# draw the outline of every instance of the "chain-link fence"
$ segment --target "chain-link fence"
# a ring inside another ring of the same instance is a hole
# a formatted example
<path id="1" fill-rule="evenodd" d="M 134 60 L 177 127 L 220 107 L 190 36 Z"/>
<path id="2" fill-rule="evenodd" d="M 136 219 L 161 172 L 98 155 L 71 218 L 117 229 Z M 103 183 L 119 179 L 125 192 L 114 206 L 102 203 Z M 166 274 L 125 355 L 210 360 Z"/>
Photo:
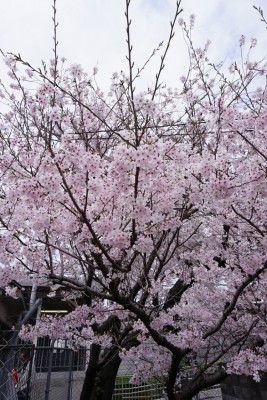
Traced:
<path id="1" fill-rule="evenodd" d="M 19 400 L 22 393 L 23 399 L 32 400 L 79 400 L 87 366 L 89 359 L 89 350 L 82 347 L 75 348 L 70 346 L 68 341 L 64 340 L 56 340 L 52 341 L 47 338 L 38 339 L 37 343 L 34 345 L 24 342 L 17 338 L 14 341 L 14 332 L 0 332 L 0 400 Z M 121 364 L 118 374 L 114 391 L 113 400 L 141 400 L 164 399 L 164 385 L 162 381 L 155 379 L 151 379 L 143 384 L 135 385 L 130 382 L 134 367 L 133 363 L 128 362 Z M 194 400 L 221 400 L 221 394 L 219 386 L 203 392 L 195 396 Z"/>
<path id="2" fill-rule="evenodd" d="M 18 339 L 14 342 L 13 338 L 15 334 L 8 332 L 1 333 L 0 340 L 0 400 L 17 400 L 20 396 L 26 399 L 35 400 L 78 400 L 80 395 L 89 353 L 86 349 L 82 348 L 73 349 L 67 346 L 67 341 L 52 341 L 45 339 L 40 339 L 35 346 L 24 342 Z"/>

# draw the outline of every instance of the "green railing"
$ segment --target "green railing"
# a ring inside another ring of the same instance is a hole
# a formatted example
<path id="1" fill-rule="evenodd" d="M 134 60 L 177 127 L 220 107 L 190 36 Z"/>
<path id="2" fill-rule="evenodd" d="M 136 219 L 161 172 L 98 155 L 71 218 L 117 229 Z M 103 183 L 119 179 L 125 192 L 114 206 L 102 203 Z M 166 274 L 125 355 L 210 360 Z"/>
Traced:
<path id="1" fill-rule="evenodd" d="M 132 375 L 122 375 L 118 376 L 117 375 L 114 392 L 112 399 L 115 400 L 153 400 L 160 399 L 163 397 L 163 393 L 164 387 L 163 382 L 157 379 L 151 379 L 138 385 L 135 385 L 130 382 Z"/>

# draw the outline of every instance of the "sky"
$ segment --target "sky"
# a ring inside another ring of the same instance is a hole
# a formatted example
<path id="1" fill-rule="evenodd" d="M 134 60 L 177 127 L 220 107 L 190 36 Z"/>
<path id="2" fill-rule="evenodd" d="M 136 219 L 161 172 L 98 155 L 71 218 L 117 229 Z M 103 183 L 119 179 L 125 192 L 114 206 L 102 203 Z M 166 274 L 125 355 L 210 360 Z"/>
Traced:
<path id="1" fill-rule="evenodd" d="M 97 81 L 100 87 L 107 88 L 109 84 L 112 73 L 126 70 L 127 66 L 125 57 L 127 49 L 126 45 L 125 18 L 125 0 L 57 0 L 57 9 L 59 48 L 59 55 L 66 57 L 68 64 L 76 63 L 81 64 L 89 74 L 96 65 L 99 70 Z M 239 49 L 238 42 L 242 33 L 248 38 L 257 37 L 259 41 L 258 47 L 255 52 L 259 58 L 263 56 L 267 48 L 267 31 L 253 5 L 259 6 L 264 10 L 267 18 L 267 0 L 182 0 L 183 11 L 180 16 L 187 21 L 191 13 L 197 15 L 193 37 L 196 47 L 203 46 L 208 38 L 212 41 L 209 58 L 213 61 L 230 60 L 237 56 Z M 53 37 L 52 12 L 52 0 L 0 0 L 0 48 L 5 52 L 20 53 L 23 58 L 35 66 L 40 66 L 42 60 L 48 61 L 52 57 Z M 130 5 L 134 65 L 141 67 L 154 49 L 163 40 L 165 44 L 170 28 L 170 21 L 174 15 L 176 0 L 132 0 Z M 179 26 L 177 23 L 176 32 L 167 60 L 163 78 L 167 85 L 174 87 L 179 84 L 179 77 L 185 73 L 188 60 L 187 53 Z M 160 60 L 160 54 L 157 54 L 144 73 L 139 85 L 141 89 L 151 82 L 156 73 Z M 0 60 L 0 76 L 2 79 L 4 72 L 3 64 Z"/>

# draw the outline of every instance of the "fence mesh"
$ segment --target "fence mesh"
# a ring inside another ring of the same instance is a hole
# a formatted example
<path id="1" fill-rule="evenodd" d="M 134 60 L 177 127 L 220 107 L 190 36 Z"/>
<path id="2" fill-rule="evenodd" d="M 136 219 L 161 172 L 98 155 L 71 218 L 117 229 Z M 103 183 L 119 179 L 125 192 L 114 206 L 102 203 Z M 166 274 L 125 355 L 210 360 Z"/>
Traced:
<path id="1" fill-rule="evenodd" d="M 0 400 L 18 400 L 17 392 L 22 389 L 25 395 L 27 400 L 79 400 L 87 366 L 89 359 L 89 350 L 82 347 L 75 348 L 71 347 L 67 341 L 62 340 L 52 341 L 47 338 L 38 339 L 37 343 L 34 346 L 21 340 L 12 332 L 0 332 Z M 113 396 L 113 400 L 140 400 L 165 399 L 163 382 L 158 379 L 151 379 L 138 385 L 134 385 L 130 381 L 134 368 L 134 361 L 121 364 L 117 377 Z M 221 392 L 219 386 L 210 390 L 204 391 L 197 395 L 194 400 L 221 400 Z M 28 359 L 26 368 L 21 356 L 22 352 L 27 353 Z M 23 386 L 17 382 L 18 378 L 23 381 Z"/>

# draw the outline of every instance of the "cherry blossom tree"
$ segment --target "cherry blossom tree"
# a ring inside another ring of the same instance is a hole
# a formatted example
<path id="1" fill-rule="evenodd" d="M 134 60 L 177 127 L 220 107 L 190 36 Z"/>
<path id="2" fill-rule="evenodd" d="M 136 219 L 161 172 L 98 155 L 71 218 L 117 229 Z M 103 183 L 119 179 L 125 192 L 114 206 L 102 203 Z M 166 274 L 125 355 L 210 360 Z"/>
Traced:
<path id="1" fill-rule="evenodd" d="M 37 285 L 47 281 L 53 293 L 66 287 L 65 298 L 73 298 L 77 305 L 74 311 L 63 317 L 46 317 L 33 327 L 23 326 L 22 335 L 29 339 L 35 335 L 69 339 L 91 347 L 91 354 L 81 398 L 110 398 L 111 394 L 102 382 L 103 394 L 96 393 L 96 376 L 106 376 L 108 370 L 113 384 L 121 360 L 137 360 L 133 382 L 140 382 L 155 376 L 164 380 L 168 399 L 190 399 L 202 389 L 219 382 L 229 374 L 247 374 L 258 380 L 262 372 L 267 371 L 266 356 L 266 286 L 267 282 L 266 233 L 267 228 L 266 215 L 266 141 L 267 113 L 266 60 L 253 61 L 254 37 L 248 44 L 242 35 L 240 41 L 241 59 L 228 65 L 211 63 L 208 58 L 209 41 L 203 48 L 195 48 L 190 37 L 195 19 L 192 15 L 188 26 L 180 17 L 181 7 L 178 1 L 167 44 L 156 49 L 142 68 L 134 69 L 130 31 L 129 0 L 125 0 L 129 71 L 113 74 L 109 93 L 103 93 L 97 83 L 97 68 L 87 75 L 79 64 L 66 66 L 66 60 L 58 58 L 54 1 L 54 57 L 49 66 L 44 65 L 39 69 L 24 61 L 20 55 L 4 55 L 12 82 L 9 87 L 2 85 L 0 95 L 4 106 L 0 116 L 1 224 L 1 283 L 9 294 L 15 295 L 9 285 L 12 279 L 23 280 L 30 274 Z M 175 28 L 180 27 L 184 34 L 190 57 L 188 72 L 172 90 L 161 83 L 161 76 Z M 156 52 L 164 48 L 154 86 L 138 94 L 135 89 L 135 82 Z"/>

